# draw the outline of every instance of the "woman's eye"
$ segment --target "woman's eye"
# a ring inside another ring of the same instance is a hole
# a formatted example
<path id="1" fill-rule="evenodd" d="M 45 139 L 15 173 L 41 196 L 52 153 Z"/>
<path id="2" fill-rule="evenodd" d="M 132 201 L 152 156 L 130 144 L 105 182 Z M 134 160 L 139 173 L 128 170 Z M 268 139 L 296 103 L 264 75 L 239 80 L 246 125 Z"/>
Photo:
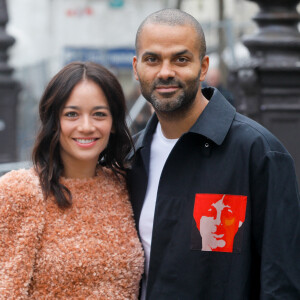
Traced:
<path id="1" fill-rule="evenodd" d="M 95 111 L 94 116 L 99 117 L 105 117 L 107 114 L 103 112 L 96 112 Z"/>
<path id="2" fill-rule="evenodd" d="M 77 113 L 75 112 L 69 112 L 65 113 L 65 116 L 68 117 L 72 118 L 77 117 Z"/>

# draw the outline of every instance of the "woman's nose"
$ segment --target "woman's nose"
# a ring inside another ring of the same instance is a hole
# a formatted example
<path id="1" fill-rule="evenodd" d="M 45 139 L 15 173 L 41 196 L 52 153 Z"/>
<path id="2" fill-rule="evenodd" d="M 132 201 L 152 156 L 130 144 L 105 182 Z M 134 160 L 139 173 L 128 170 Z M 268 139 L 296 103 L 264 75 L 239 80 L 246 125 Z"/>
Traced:
<path id="1" fill-rule="evenodd" d="M 87 116 L 85 117 L 83 117 L 78 127 L 79 132 L 80 131 L 87 132 L 91 132 L 95 130 L 95 126 L 93 124 L 92 120 Z"/>

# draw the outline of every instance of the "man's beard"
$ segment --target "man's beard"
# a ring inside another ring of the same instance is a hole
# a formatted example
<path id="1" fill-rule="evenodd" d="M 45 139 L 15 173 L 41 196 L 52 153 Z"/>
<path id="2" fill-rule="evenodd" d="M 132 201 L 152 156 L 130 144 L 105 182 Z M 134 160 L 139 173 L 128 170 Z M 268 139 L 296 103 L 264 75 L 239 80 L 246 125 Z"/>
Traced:
<path id="1" fill-rule="evenodd" d="M 181 112 L 182 113 L 188 110 L 193 103 L 196 97 L 200 84 L 200 78 L 201 70 L 197 77 L 183 83 L 181 81 L 171 78 L 167 80 L 159 79 L 155 80 L 153 84 L 149 88 L 149 85 L 145 82 L 140 81 L 141 89 L 143 95 L 148 102 L 152 105 L 156 112 L 164 114 Z M 158 96 L 154 94 L 156 87 L 161 85 L 165 87 L 170 86 L 175 86 L 179 88 L 176 92 L 166 93 L 162 96 Z"/>

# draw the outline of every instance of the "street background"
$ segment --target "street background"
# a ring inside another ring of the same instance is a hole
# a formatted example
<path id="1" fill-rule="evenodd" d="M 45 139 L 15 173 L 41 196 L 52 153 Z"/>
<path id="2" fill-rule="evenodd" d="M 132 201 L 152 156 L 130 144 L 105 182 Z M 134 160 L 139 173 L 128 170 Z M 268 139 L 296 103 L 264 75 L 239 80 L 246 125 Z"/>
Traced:
<path id="1" fill-rule="evenodd" d="M 76 60 L 91 60 L 102 64 L 107 67 L 118 77 L 124 90 L 130 115 L 127 119 L 133 133 L 142 128 L 151 114 L 150 107 L 141 99 L 138 84 L 134 79 L 131 64 L 134 51 L 135 34 L 140 23 L 148 14 L 163 8 L 179 8 L 193 15 L 203 26 L 207 41 L 207 47 L 212 69 L 218 69 L 221 75 L 220 80 L 224 89 L 230 89 L 227 85 L 228 72 L 249 59 L 249 52 L 242 42 L 242 38 L 257 32 L 258 27 L 252 19 L 260 9 L 255 1 L 237 0 L 37 0 L 6 0 L 9 20 L 6 26 L 6 32 L 15 38 L 16 42 L 8 50 L 8 65 L 14 68 L 13 76 L 21 85 L 21 90 L 18 96 L 16 119 L 17 129 L 17 161 L 29 161 L 31 150 L 38 126 L 38 102 L 46 85 L 52 76 L 68 62 Z"/>
<path id="2" fill-rule="evenodd" d="M 45 86 L 51 77 L 64 65 L 73 60 L 93 60 L 106 66 L 117 75 L 122 85 L 130 109 L 139 95 L 138 85 L 133 76 L 131 63 L 134 52 L 135 34 L 140 23 L 149 14 L 160 9 L 168 7 L 178 7 L 194 16 L 203 25 L 207 39 L 208 51 L 211 57 L 211 65 L 219 66 L 218 46 L 219 38 L 218 32 L 219 28 L 223 28 L 225 36 L 223 58 L 229 66 L 233 64 L 247 56 L 247 50 L 239 41 L 240 36 L 254 31 L 256 26 L 250 19 L 258 11 L 257 4 L 242 0 L 224 0 L 224 18 L 220 22 L 218 0 L 190 0 L 176 1 L 154 0 L 14 0 L 7 0 L 7 6 L 9 21 L 6 27 L 7 33 L 13 36 L 16 40 L 15 44 L 9 49 L 9 65 L 14 68 L 14 75 L 21 84 L 22 89 L 19 95 L 17 119 L 17 156 L 19 161 L 30 160 L 30 153 L 37 127 L 37 105 Z M 141 127 L 149 116 L 149 110 L 146 105 L 142 114 L 138 114 L 136 122 L 131 125 L 133 133 Z"/>

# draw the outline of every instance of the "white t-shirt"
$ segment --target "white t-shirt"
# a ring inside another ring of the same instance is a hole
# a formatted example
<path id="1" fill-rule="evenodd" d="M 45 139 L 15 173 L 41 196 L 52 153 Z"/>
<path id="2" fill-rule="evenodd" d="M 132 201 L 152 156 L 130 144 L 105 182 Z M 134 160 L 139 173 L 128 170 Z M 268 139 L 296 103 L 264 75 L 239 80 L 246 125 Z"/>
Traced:
<path id="1" fill-rule="evenodd" d="M 160 123 L 158 123 L 155 133 L 154 133 L 151 145 L 148 184 L 144 202 L 140 217 L 139 224 L 139 231 L 140 235 L 143 245 L 145 253 L 145 276 L 142 285 L 142 291 L 141 300 L 145 300 L 146 296 L 146 291 L 149 267 L 152 235 L 154 216 L 155 206 L 156 204 L 157 192 L 161 174 L 165 163 L 171 151 L 176 143 L 178 139 L 169 139 L 165 138 L 162 132 Z"/>

